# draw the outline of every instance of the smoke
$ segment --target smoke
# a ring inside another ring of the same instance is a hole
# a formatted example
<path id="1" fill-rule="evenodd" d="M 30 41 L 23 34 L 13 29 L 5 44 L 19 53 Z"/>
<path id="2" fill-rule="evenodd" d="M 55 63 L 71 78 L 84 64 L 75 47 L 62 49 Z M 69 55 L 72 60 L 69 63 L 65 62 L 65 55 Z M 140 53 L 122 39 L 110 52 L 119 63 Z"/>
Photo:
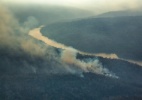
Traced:
<path id="1" fill-rule="evenodd" d="M 37 71 L 43 73 L 41 72 L 50 73 L 57 73 L 57 71 L 54 71 L 58 69 L 58 71 L 64 72 L 66 71 L 62 68 L 60 66 L 62 66 L 56 55 L 56 53 L 53 48 L 46 46 L 42 43 L 32 38 L 28 35 L 29 30 L 39 24 L 36 18 L 30 16 L 27 19 L 24 23 L 19 23 L 17 19 L 6 7 L 7 6 L 0 5 L 0 57 L 0 69 L 4 69 L 7 71 L 1 73 L 6 73 L 19 72 L 26 73 L 30 72 L 37 73 Z M 59 66 L 55 69 L 54 66 Z"/>
<path id="2" fill-rule="evenodd" d="M 55 49 L 34 39 L 28 35 L 29 30 L 34 27 L 37 27 L 38 23 L 38 21 L 35 17 L 29 16 L 25 22 L 23 23 L 19 23 L 16 17 L 15 18 L 9 10 L 5 7 L 4 6 L 0 6 L 0 57 L 1 55 L 0 69 L 4 69 L 7 71 L 2 73 L 13 73 L 11 72 L 18 73 L 37 73 L 56 74 L 62 74 L 62 73 L 66 74 L 70 73 L 72 74 L 76 74 L 81 73 L 81 70 L 75 68 L 70 66 L 70 65 L 64 63 L 59 57 Z M 44 42 L 50 42 L 55 48 L 57 45 L 55 41 L 55 43 L 51 41 L 46 41 Z M 59 45 L 63 48 L 65 47 L 63 45 Z M 43 37 L 41 36 L 37 34 L 37 38 L 38 36 Z M 47 40 L 45 39 L 43 38 L 43 40 Z"/>
<path id="3" fill-rule="evenodd" d="M 30 16 L 24 23 L 25 24 L 20 24 L 18 21 L 7 8 L 1 5 L 0 8 L 0 46 L 1 48 L 4 47 L 10 48 L 14 50 L 21 49 L 26 52 L 32 55 L 43 55 L 43 54 L 45 50 L 45 48 L 41 47 L 40 46 L 42 45 L 37 45 L 37 43 L 35 43 L 35 41 L 28 36 L 28 32 L 31 28 L 36 27 L 37 24 L 38 26 L 38 20 L 37 22 L 36 18 Z"/>
<path id="4" fill-rule="evenodd" d="M 114 59 L 118 59 L 118 56 L 115 54 L 109 54 L 103 53 L 99 53 L 94 55 L 99 56 L 105 58 Z"/>
<path id="5" fill-rule="evenodd" d="M 15 37 L 13 36 L 14 32 L 18 29 L 16 28 L 18 25 L 18 23 L 9 12 L 9 11 L 2 6 L 0 6 L 0 45 L 4 45 L 4 44 L 8 46 L 11 46 L 11 43 L 15 43 L 14 42 L 18 40 L 13 38 Z"/>
<path id="6" fill-rule="evenodd" d="M 28 31 L 33 28 L 38 26 L 39 24 L 38 20 L 34 17 L 32 16 L 30 16 L 26 19 L 28 20 L 24 22 L 23 25 L 24 29 L 28 30 Z"/>
<path id="7" fill-rule="evenodd" d="M 136 64 L 140 66 L 142 66 L 142 61 L 138 61 L 127 59 L 120 58 L 122 59 L 120 60 L 126 61 L 131 63 Z"/>
<path id="8" fill-rule="evenodd" d="M 66 49 L 62 52 L 61 59 L 65 62 L 69 64 L 76 64 L 74 63 L 78 64 L 74 61 L 76 61 L 76 58 L 77 50 L 76 50 L 72 48 L 68 48 Z"/>
<path id="9" fill-rule="evenodd" d="M 38 21 L 35 17 L 31 16 L 28 17 L 26 21 L 22 24 L 18 22 L 17 18 L 16 18 L 4 7 L 0 6 L 0 50 L 1 48 L 8 49 L 11 54 L 14 50 L 15 51 L 17 56 L 18 52 L 23 53 L 24 51 L 24 55 L 20 55 L 20 59 L 26 59 L 21 61 L 17 62 L 22 64 L 27 67 L 23 67 L 30 70 L 25 70 L 27 71 L 32 70 L 34 74 L 40 71 L 43 72 L 50 74 L 48 73 L 68 73 L 80 75 L 82 78 L 84 72 L 90 72 L 107 76 L 119 78 L 112 73 L 108 70 L 109 69 L 104 68 L 97 58 L 93 59 L 88 59 L 88 61 L 87 62 L 76 59 L 76 56 L 79 51 L 71 47 L 68 47 L 62 44 L 58 43 L 43 36 L 40 32 L 40 28 L 38 28 L 31 30 L 32 28 L 37 27 L 38 23 Z M 62 49 L 61 56 L 56 52 L 54 48 L 51 47 L 55 47 L 61 49 Z M 46 43 L 46 45 L 30 37 L 31 36 Z M 10 63 L 10 60 L 5 62 Z M 25 56 L 26 54 L 26 58 L 22 58 Z M 29 36 L 28 34 L 29 31 Z M 14 65 L 17 66 L 19 65 Z"/>
<path id="10" fill-rule="evenodd" d="M 72 48 L 68 48 L 66 49 L 62 52 L 61 59 L 65 62 L 69 64 L 71 64 L 77 66 L 80 70 L 81 68 L 82 72 L 90 72 L 103 75 L 111 77 L 118 78 L 115 74 L 111 73 L 108 69 L 104 68 L 97 58 L 86 58 L 86 60 L 84 61 L 80 61 L 82 60 L 76 59 L 76 58 L 78 51 Z M 81 76 L 83 76 L 82 73 Z"/>
<path id="11" fill-rule="evenodd" d="M 111 73 L 110 71 L 105 68 L 104 69 L 101 63 L 100 63 L 98 59 L 88 59 L 88 61 L 86 62 L 82 61 L 78 59 L 76 59 L 77 53 L 85 54 L 86 55 L 90 55 L 86 53 L 84 53 L 75 49 L 71 47 L 66 46 L 62 44 L 56 42 L 42 35 L 40 32 L 41 26 L 40 28 L 36 28 L 32 30 L 29 31 L 29 35 L 37 39 L 42 41 L 48 45 L 54 47 L 61 49 L 62 49 L 61 56 L 60 60 L 64 62 L 61 62 L 66 64 L 67 71 L 73 74 L 73 73 L 76 74 L 81 75 L 79 76 L 83 77 L 83 72 L 90 72 L 94 73 L 108 76 L 118 78 L 115 74 Z M 118 57 L 114 54 L 112 54 L 111 57 L 113 56 Z M 103 55 L 105 55 L 104 53 Z M 70 66 L 67 66 L 68 65 Z"/>

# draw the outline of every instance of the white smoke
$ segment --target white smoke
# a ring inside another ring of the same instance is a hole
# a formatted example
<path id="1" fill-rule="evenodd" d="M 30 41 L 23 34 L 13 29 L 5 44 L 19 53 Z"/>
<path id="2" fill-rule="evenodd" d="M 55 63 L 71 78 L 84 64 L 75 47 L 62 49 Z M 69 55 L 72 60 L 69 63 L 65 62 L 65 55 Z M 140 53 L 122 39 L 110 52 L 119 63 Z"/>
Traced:
<path id="1" fill-rule="evenodd" d="M 23 27 L 24 29 L 29 31 L 31 29 L 35 27 L 39 24 L 38 20 L 34 17 L 33 16 L 29 16 L 25 22 L 23 23 Z"/>
<path id="2" fill-rule="evenodd" d="M 62 63 L 61 62 L 56 55 L 56 53 L 53 48 L 46 46 L 38 41 L 37 41 L 28 35 L 28 31 L 32 28 L 37 26 L 38 22 L 35 17 L 28 17 L 24 24 L 19 23 L 16 17 L 10 12 L 6 6 L 4 6 L 0 5 L 0 53 L 7 52 L 5 53 L 12 54 L 11 56 L 15 59 L 15 56 L 18 55 L 19 59 L 23 59 L 23 61 L 21 61 L 21 65 L 13 65 L 13 62 L 11 59 L 12 58 L 6 58 L 8 59 L 5 64 L 5 68 L 7 64 L 12 64 L 11 66 L 19 66 L 21 69 L 23 73 L 28 73 L 32 70 L 35 73 L 40 72 L 38 71 L 42 70 L 41 73 L 45 71 L 45 73 L 68 73 L 66 72 L 64 66 L 66 65 Z M 38 62 L 39 59 L 37 58 L 41 58 L 42 59 L 40 68 L 39 69 L 39 65 L 35 65 L 35 63 Z M 7 57 L 7 55 L 4 55 L 4 57 Z M 32 60 L 32 63 L 28 63 L 31 62 Z M 56 68 L 53 67 L 56 66 Z M 33 61 L 37 61 L 35 62 Z M 20 63 L 19 61 L 18 63 Z M 45 67 L 46 65 L 46 69 Z M 27 58 L 28 57 L 30 58 Z M 23 66 L 25 67 L 22 67 Z"/>
<path id="3" fill-rule="evenodd" d="M 61 58 L 60 58 L 63 62 L 64 63 L 68 64 L 69 65 L 74 67 L 68 67 L 69 71 L 68 69 L 69 72 L 79 74 L 81 76 L 83 76 L 83 74 L 81 73 L 86 72 L 90 72 L 94 73 L 108 76 L 117 78 L 119 78 L 108 70 L 109 69 L 103 68 L 103 67 L 101 63 L 100 63 L 98 59 L 88 60 L 88 62 L 85 62 L 78 59 L 76 59 L 77 53 L 79 53 L 79 52 L 83 54 L 82 52 L 75 49 L 71 47 L 66 46 L 62 44 L 56 42 L 42 35 L 40 32 L 41 26 L 40 28 L 36 28 L 30 31 L 29 34 L 31 36 L 37 39 L 42 41 L 48 45 L 50 45 L 50 46 L 58 48 L 63 49 L 62 53 L 61 54 Z"/>
<path id="4" fill-rule="evenodd" d="M 102 53 L 98 53 L 94 55 L 99 56 L 105 58 L 113 59 L 117 59 L 120 58 L 116 55 L 118 54 L 110 54 Z"/>
<path id="5" fill-rule="evenodd" d="M 92 59 L 94 58 L 88 58 L 87 61 L 82 61 L 78 59 L 76 59 L 76 58 L 78 51 L 72 48 L 67 48 L 69 49 L 64 50 L 62 53 L 61 59 L 65 62 L 69 64 L 71 64 L 77 66 L 80 70 L 81 68 L 82 72 L 89 72 L 103 75 L 111 77 L 118 78 L 115 74 L 111 73 L 108 69 L 104 68 L 97 58 Z M 81 75 L 82 77 L 82 74 Z"/>
<path id="6" fill-rule="evenodd" d="M 37 22 L 36 18 L 32 17 L 31 16 L 27 18 L 27 19 L 24 23 L 24 25 L 20 24 L 15 16 L 8 10 L 6 6 L 4 6 L 0 5 L 0 46 L 7 47 L 15 50 L 19 49 L 19 48 L 32 55 L 43 55 L 43 54 L 45 50 L 45 48 L 41 46 L 36 44 L 33 39 L 28 36 L 28 32 L 31 28 L 36 27 L 37 24 L 38 26 L 38 20 Z"/>

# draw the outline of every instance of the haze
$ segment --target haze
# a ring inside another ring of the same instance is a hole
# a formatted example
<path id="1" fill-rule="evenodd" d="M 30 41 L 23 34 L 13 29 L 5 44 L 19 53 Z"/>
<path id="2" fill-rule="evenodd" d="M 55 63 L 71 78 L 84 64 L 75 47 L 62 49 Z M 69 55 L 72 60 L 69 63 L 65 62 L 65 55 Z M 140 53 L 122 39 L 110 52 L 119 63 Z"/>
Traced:
<path id="1" fill-rule="evenodd" d="M 74 7 L 78 8 L 92 11 L 96 13 L 102 13 L 110 11 L 125 10 L 140 9 L 142 5 L 142 1 L 140 0 L 35 0 L 37 1 L 33 0 L 29 0 L 31 1 L 27 0 L 1 0 L 2 2 L 10 4 L 44 4 L 44 5 L 46 4 L 51 5 L 66 6 Z"/>

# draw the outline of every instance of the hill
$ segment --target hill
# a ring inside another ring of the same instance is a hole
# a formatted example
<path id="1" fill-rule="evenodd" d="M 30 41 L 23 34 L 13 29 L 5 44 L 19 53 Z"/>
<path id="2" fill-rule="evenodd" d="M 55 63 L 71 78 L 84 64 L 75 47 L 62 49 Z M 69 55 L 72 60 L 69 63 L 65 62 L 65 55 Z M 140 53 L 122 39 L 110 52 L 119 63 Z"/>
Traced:
<path id="1" fill-rule="evenodd" d="M 104 17 L 121 17 L 124 16 L 122 17 L 127 16 L 142 16 L 142 11 L 138 10 L 123 10 L 121 11 L 113 11 L 104 13 L 96 16 L 97 18 Z"/>
<path id="2" fill-rule="evenodd" d="M 92 73 L 84 73 L 84 77 L 83 78 L 76 75 L 70 74 L 61 74 L 55 73 L 57 74 L 49 74 L 44 72 L 47 70 L 49 71 L 53 66 L 53 71 L 61 71 L 60 68 L 63 68 L 55 59 L 49 60 L 43 57 L 42 58 L 36 57 L 31 57 L 24 53 L 20 52 L 20 54 L 18 53 L 11 55 L 6 51 L 4 51 L 0 50 L 0 67 L 1 71 L 0 80 L 1 80 L 0 85 L 0 99 L 9 100 L 15 100 L 15 98 L 21 100 L 37 100 L 41 99 L 56 100 L 81 100 L 79 99 L 86 100 L 90 99 L 101 100 L 135 100 L 133 99 L 138 100 L 142 99 L 141 95 L 142 91 L 142 83 L 141 79 L 142 73 L 142 69 L 140 66 L 132 64 L 131 63 L 119 60 L 116 60 L 100 58 L 99 59 L 103 65 L 105 67 L 120 77 L 118 79 L 101 75 Z M 95 56 L 78 55 L 77 58 L 78 59 L 82 60 L 89 59 L 93 58 Z M 36 72 L 32 69 L 36 68 Z M 2 53 L 6 53 L 3 56 Z M 60 69 L 55 69 L 58 68 Z"/>
<path id="3" fill-rule="evenodd" d="M 93 53 L 116 53 L 119 57 L 123 58 L 139 60 L 142 60 L 142 56 L 140 55 L 142 50 L 141 44 L 142 40 L 141 41 L 142 35 L 142 22 L 142 17 L 140 16 L 123 16 L 121 17 L 116 17 L 96 18 L 92 18 L 84 19 L 76 21 L 67 22 L 63 23 L 58 23 L 50 25 L 48 25 L 41 30 L 41 31 L 45 37 L 46 36 L 58 42 L 65 44 L 69 46 L 73 46 L 73 47 L 82 51 Z"/>

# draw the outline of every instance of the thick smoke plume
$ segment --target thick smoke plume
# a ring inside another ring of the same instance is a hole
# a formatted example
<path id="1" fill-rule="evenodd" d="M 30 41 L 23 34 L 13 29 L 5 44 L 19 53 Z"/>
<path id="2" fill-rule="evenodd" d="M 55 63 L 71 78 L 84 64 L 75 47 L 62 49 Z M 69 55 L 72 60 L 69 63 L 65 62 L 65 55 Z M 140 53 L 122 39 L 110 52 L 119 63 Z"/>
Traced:
<path id="1" fill-rule="evenodd" d="M 0 58 L 1 60 L 0 65 L 0 69 L 7 69 L 7 71 L 3 73 L 5 73 L 9 72 L 10 73 L 13 71 L 12 70 L 17 70 L 16 72 L 14 71 L 12 72 L 16 73 L 17 73 L 18 70 L 18 69 L 22 72 L 27 73 L 31 71 L 34 73 L 36 73 L 39 71 L 47 73 L 52 73 L 65 72 L 65 68 L 59 67 L 64 65 L 58 59 L 56 55 L 56 53 L 53 48 L 46 46 L 40 42 L 32 38 L 28 35 L 29 30 L 34 27 L 38 24 L 38 22 L 35 17 L 29 16 L 27 19 L 24 23 L 19 23 L 16 17 L 4 6 L 0 5 Z M 47 67 L 50 66 L 50 69 Z M 57 66 L 55 69 L 54 66 Z M 20 67 L 17 68 L 17 65 L 18 66 Z M 10 71 L 11 70 L 11 72 L 8 71 Z"/>
<path id="2" fill-rule="evenodd" d="M 16 50 L 20 48 L 21 49 L 33 55 L 43 55 L 43 53 L 45 49 L 44 48 L 40 48 L 36 43 L 33 42 L 35 41 L 29 38 L 27 32 L 28 34 L 29 29 L 35 27 L 37 23 L 38 23 L 34 17 L 30 17 L 25 21 L 24 25 L 20 24 L 16 18 L 10 13 L 10 11 L 4 7 L 2 6 L 0 6 L 0 47 L 5 47 L 10 48 Z"/>
<path id="3" fill-rule="evenodd" d="M 0 6 L 0 51 L 2 47 L 5 50 L 10 50 L 7 52 L 11 53 L 16 52 L 16 56 L 19 53 L 26 53 L 22 55 L 20 55 L 20 59 L 21 58 L 26 55 L 30 56 L 30 60 L 29 58 L 23 58 L 27 60 L 25 60 L 21 61 L 24 66 L 28 69 L 30 69 L 35 73 L 36 73 L 40 70 L 41 72 L 41 70 L 46 73 L 67 73 L 76 74 L 82 76 L 84 72 L 90 72 L 98 74 L 100 74 L 116 78 L 116 76 L 110 72 L 105 68 L 104 69 L 98 59 L 90 59 L 86 62 L 76 59 L 76 56 L 79 51 L 71 47 L 68 47 L 62 44 L 58 43 L 43 36 L 40 32 L 40 28 L 38 28 L 31 30 L 32 28 L 37 27 L 38 23 L 38 20 L 32 16 L 29 16 L 25 22 L 23 23 L 19 23 L 17 19 L 4 7 Z M 62 49 L 61 55 L 57 54 L 53 47 L 61 49 Z M 34 39 L 35 38 L 42 41 L 47 44 L 45 44 L 41 43 L 41 42 Z M 8 62 L 6 63 L 10 63 L 10 61 Z M 33 64 L 31 63 L 29 62 L 33 62 Z M 28 36 L 31 35 L 32 37 Z M 13 56 L 15 56 L 14 53 Z M 41 63 L 41 65 L 38 64 Z"/>

